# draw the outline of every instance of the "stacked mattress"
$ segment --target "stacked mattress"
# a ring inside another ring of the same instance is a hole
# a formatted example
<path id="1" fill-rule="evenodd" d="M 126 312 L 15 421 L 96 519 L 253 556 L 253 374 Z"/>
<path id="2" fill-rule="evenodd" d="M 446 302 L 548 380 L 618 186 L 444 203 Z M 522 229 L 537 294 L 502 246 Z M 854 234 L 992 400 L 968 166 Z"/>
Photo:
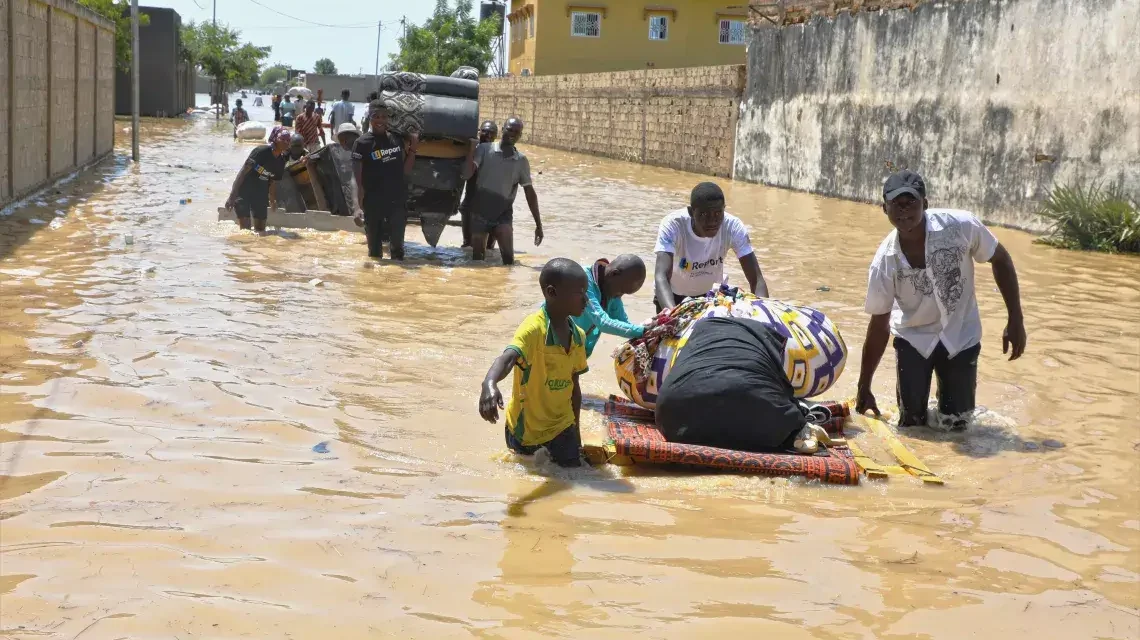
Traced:
<path id="1" fill-rule="evenodd" d="M 466 141 L 476 136 L 479 124 L 478 81 L 471 78 L 473 70 L 460 69 L 451 77 L 401 72 L 382 74 L 379 79 L 380 96 L 389 106 L 391 112 L 390 129 L 402 135 L 418 132 L 421 142 L 421 150 L 408 181 L 408 212 L 419 217 L 425 238 L 432 246 L 436 245 L 448 218 L 457 213 L 463 186 L 461 175 L 466 153 Z"/>

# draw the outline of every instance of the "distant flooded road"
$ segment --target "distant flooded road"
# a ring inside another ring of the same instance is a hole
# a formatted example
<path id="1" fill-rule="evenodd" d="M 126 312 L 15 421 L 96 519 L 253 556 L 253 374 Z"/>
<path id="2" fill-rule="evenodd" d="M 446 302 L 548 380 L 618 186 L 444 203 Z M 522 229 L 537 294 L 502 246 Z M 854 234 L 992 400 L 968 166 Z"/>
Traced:
<path id="1" fill-rule="evenodd" d="M 939 490 L 903 478 L 848 488 L 763 478 L 607 468 L 570 473 L 535 467 L 504 453 L 502 427 L 485 424 L 476 413 L 479 382 L 522 318 L 538 303 L 537 270 L 553 255 L 585 261 L 634 250 L 649 259 L 660 217 L 683 204 L 699 176 L 528 147 L 545 218 L 546 242 L 535 249 L 525 206 L 516 212 L 520 264 L 512 268 L 471 264 L 459 248 L 459 229 L 449 228 L 436 251 L 410 226 L 408 263 L 365 269 L 363 235 L 291 233 L 261 238 L 216 221 L 216 211 L 249 149 L 211 119 L 144 122 L 141 167 L 123 160 L 130 138 L 118 120 L 119 157 L 0 220 L 0 638 L 696 638 L 917 638 L 1136 639 L 1140 633 L 1140 291 L 1136 259 L 1058 251 L 1033 244 L 1026 233 L 996 230 L 1018 264 L 1029 340 L 1026 356 L 1012 364 L 1000 356 L 1004 307 L 987 268 L 979 271 L 978 290 L 985 325 L 978 400 L 989 410 L 969 434 L 907 433 L 903 438 L 948 484 Z M 867 264 L 890 225 L 877 207 L 723 181 L 731 210 L 747 223 L 773 295 L 823 308 L 842 330 L 853 354 L 832 397 L 853 395 L 866 319 L 862 309 Z M 608 336 L 596 351 L 584 390 L 595 400 L 618 391 L 607 355 L 618 341 Z M 893 362 L 882 364 L 874 390 L 882 401 L 893 397 Z M 652 313 L 650 285 L 626 304 L 638 320 Z M 601 415 L 584 409 L 584 434 L 601 438 Z"/>

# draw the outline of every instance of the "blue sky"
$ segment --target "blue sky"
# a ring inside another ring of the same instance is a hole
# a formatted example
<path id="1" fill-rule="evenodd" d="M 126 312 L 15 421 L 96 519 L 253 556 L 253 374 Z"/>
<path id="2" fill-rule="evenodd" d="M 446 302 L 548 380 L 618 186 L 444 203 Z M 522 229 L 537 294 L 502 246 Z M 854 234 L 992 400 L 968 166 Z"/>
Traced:
<path id="1" fill-rule="evenodd" d="M 174 8 L 184 21 L 210 21 L 215 1 L 217 6 L 217 19 L 240 31 L 244 40 L 255 44 L 274 48 L 269 61 L 283 63 L 291 67 L 311 71 L 316 60 L 325 57 L 332 59 L 340 73 L 372 73 L 375 67 L 377 43 L 377 22 L 384 23 L 380 37 L 380 65 L 386 64 L 390 53 L 397 51 L 401 17 L 406 17 L 409 23 L 422 24 L 434 9 L 434 0 L 139 0 L 141 7 L 150 6 Z M 308 24 L 302 20 L 328 25 L 349 26 L 354 28 L 330 28 Z M 480 4 L 475 1 L 475 12 Z"/>

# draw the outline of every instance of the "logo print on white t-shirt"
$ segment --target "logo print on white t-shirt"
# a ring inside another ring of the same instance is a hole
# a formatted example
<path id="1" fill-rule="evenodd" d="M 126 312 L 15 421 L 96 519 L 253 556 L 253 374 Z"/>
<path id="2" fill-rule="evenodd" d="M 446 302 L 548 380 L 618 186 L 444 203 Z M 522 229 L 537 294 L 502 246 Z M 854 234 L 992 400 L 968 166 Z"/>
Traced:
<path id="1" fill-rule="evenodd" d="M 694 262 L 690 261 L 686 258 L 682 258 L 679 263 L 679 266 L 682 271 L 695 272 L 703 270 L 712 267 L 716 267 L 723 263 L 724 259 L 723 257 L 717 257 L 701 262 Z"/>

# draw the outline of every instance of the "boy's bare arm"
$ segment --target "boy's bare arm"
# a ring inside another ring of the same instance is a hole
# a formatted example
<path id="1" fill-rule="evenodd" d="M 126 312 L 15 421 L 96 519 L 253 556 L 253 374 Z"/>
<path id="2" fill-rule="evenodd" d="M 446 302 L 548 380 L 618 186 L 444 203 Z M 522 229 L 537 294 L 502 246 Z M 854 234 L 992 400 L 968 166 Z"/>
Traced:
<path id="1" fill-rule="evenodd" d="M 483 382 L 479 403 L 479 413 L 487 422 L 497 423 L 499 410 L 505 407 L 502 395 L 496 384 L 506 378 L 518 357 L 517 353 L 512 349 L 508 348 L 493 362 Z"/>
<path id="2" fill-rule="evenodd" d="M 576 425 L 580 428 L 580 414 L 582 398 L 582 393 L 578 375 L 573 375 L 572 406 Z"/>

